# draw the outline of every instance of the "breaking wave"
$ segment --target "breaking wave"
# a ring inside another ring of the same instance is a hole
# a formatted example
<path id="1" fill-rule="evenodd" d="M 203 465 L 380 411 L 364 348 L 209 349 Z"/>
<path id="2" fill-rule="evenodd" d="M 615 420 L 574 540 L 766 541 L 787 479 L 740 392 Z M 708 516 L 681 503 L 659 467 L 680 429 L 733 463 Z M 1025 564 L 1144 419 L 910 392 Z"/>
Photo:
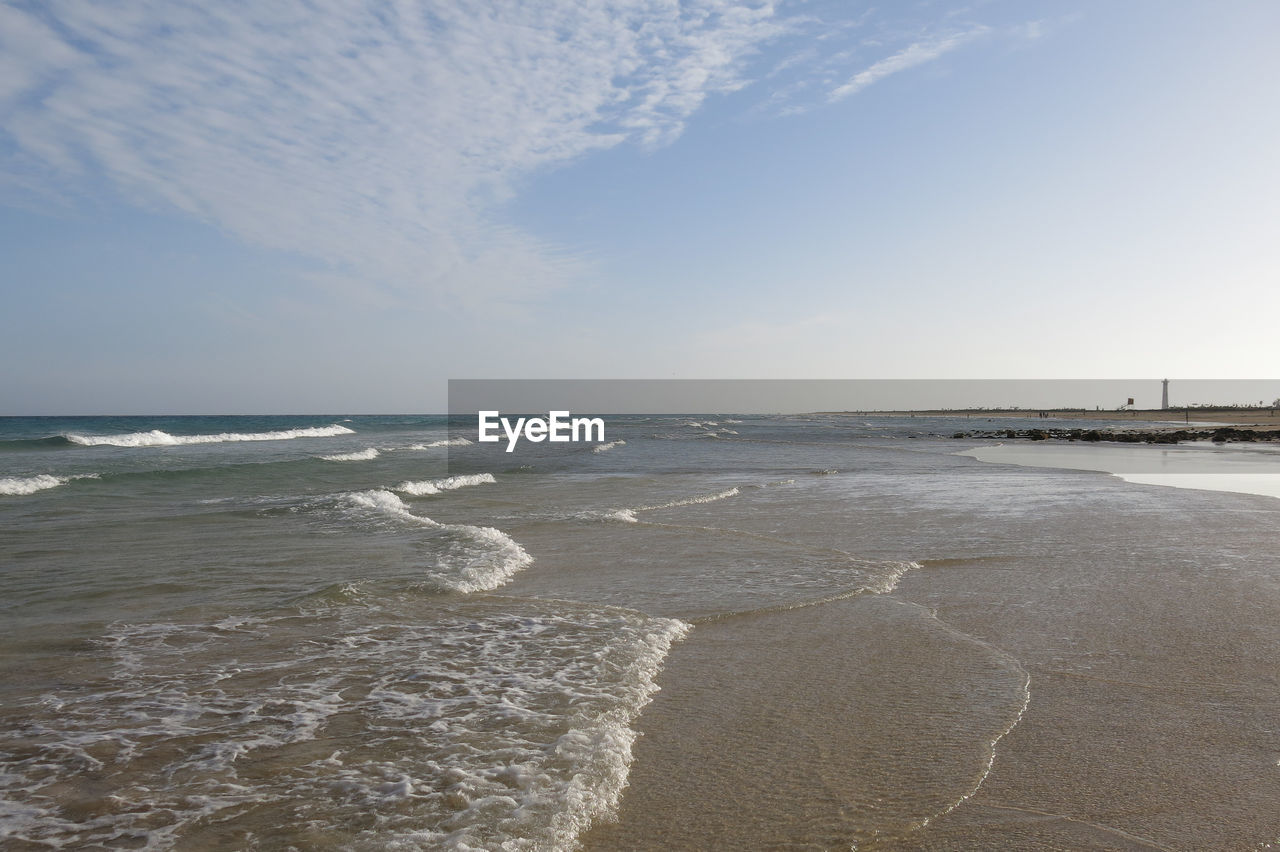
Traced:
<path id="1" fill-rule="evenodd" d="M 455 438 L 414 444 L 404 448 L 408 450 L 424 450 L 442 447 L 457 446 L 470 446 L 473 442 L 467 439 L 459 437 Z"/>
<path id="2" fill-rule="evenodd" d="M 368 448 L 364 450 L 347 453 L 321 456 L 320 458 L 327 461 L 360 461 L 371 460 L 378 457 L 380 453 L 376 448 Z"/>
<path id="3" fill-rule="evenodd" d="M 619 440 L 601 444 L 599 444 L 593 447 L 592 452 L 597 453 L 602 453 L 626 444 L 626 440 Z"/>
<path id="4" fill-rule="evenodd" d="M 284 440 L 312 437 L 330 437 L 347 434 L 354 434 L 354 430 L 337 424 L 327 426 L 254 433 L 226 433 L 195 435 L 174 435 L 160 430 L 110 435 L 88 435 L 68 434 L 64 437 L 72 443 L 84 446 L 148 447 L 235 442 Z"/>
<path id="5" fill-rule="evenodd" d="M 442 524 L 424 516 L 414 514 L 401 498 L 384 488 L 342 495 L 347 506 L 360 514 L 394 521 L 404 525 L 420 527 L 434 533 L 424 544 L 430 564 L 424 567 L 428 580 L 443 590 L 466 593 L 491 590 L 505 584 L 517 572 L 532 562 L 532 558 L 518 542 L 496 528 L 463 524 Z"/>
<path id="6" fill-rule="evenodd" d="M 697 495 L 651 506 L 638 507 L 636 511 L 646 511 L 679 507 L 682 506 L 708 503 L 740 495 L 740 490 L 737 486 L 732 488 L 711 494 Z"/>
<path id="7" fill-rule="evenodd" d="M 93 478 L 98 478 L 98 474 L 85 474 L 66 476 L 56 476 L 44 474 L 27 477 L 0 477 L 0 495 L 16 496 L 32 494 L 44 490 L 54 488 L 76 479 Z"/>
<path id="8" fill-rule="evenodd" d="M 576 516 L 594 520 L 606 520 L 627 523 L 638 523 L 639 519 L 636 513 L 681 507 L 691 505 L 703 504 L 738 496 L 741 492 L 738 486 L 718 492 L 691 496 L 659 504 L 600 511 L 589 511 Z"/>
<path id="9" fill-rule="evenodd" d="M 39 699 L 43 714 L 13 730 L 0 731 L 0 790 L 8 841 L 43 848 L 138 847 L 155 848 L 310 848 L 322 836 L 325 848 L 572 849 L 583 831 L 615 812 L 629 772 L 636 733 L 630 725 L 658 689 L 655 679 L 672 645 L 690 630 L 686 623 L 613 608 L 518 600 L 441 606 L 411 595 L 368 595 L 350 583 L 331 601 L 287 613 L 225 619 L 205 624 L 116 624 L 98 644 L 98 671 L 76 688 L 55 685 Z M 67 780 L 91 774 L 94 794 Z M 72 806 L 86 818 L 67 818 Z"/>
<path id="10" fill-rule="evenodd" d="M 415 496 L 431 495 L 464 487 L 485 484 L 495 484 L 495 479 L 491 473 L 460 475 L 435 480 L 413 481 L 406 481 L 395 486 L 393 490 Z"/>

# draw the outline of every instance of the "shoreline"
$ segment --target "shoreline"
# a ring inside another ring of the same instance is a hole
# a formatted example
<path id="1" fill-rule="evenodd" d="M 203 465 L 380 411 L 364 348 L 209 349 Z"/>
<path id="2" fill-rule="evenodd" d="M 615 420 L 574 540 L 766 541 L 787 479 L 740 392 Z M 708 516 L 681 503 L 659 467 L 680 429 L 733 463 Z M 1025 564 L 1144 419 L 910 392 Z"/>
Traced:
<path id="1" fill-rule="evenodd" d="M 1233 451 L 1220 451 L 1221 443 L 1210 446 L 1184 446 L 1176 450 L 1093 445 L 1073 446 L 1057 442 L 1035 445 L 1002 443 L 991 445 L 977 445 L 957 453 L 988 464 L 1016 465 L 1021 467 L 1106 473 L 1133 484 L 1252 495 L 1280 498 L 1280 457 L 1273 449 L 1269 452 L 1242 446 Z"/>
<path id="2" fill-rule="evenodd" d="M 1184 427 L 1191 425 L 1212 424 L 1230 425 L 1240 429 L 1280 428 L 1280 408 L 1200 408 L 1156 409 L 1139 409 L 1116 411 L 1069 409 L 941 409 L 842 411 L 815 412 L 826 415 L 868 417 L 919 417 L 961 419 L 1034 419 L 1098 421 L 1111 424 L 1120 421 Z"/>

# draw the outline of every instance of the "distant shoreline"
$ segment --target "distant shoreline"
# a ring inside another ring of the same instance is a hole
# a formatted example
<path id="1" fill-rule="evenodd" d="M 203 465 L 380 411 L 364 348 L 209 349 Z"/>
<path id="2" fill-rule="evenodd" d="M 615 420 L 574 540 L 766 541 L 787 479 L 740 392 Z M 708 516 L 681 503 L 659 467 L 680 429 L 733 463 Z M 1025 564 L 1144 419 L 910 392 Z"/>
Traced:
<path id="1" fill-rule="evenodd" d="M 1093 421 L 1149 423 L 1154 427 L 1165 426 L 1171 429 L 1206 423 L 1229 425 L 1242 429 L 1257 429 L 1280 428 L 1280 408 L 1217 408 L 1205 407 L 1185 409 L 1141 409 L 1116 411 L 1068 409 L 973 409 L 874 411 L 832 411 L 819 413 L 832 415 L 866 417 L 926 417 L 978 419 L 1027 419 L 1032 420 L 1059 419 Z"/>

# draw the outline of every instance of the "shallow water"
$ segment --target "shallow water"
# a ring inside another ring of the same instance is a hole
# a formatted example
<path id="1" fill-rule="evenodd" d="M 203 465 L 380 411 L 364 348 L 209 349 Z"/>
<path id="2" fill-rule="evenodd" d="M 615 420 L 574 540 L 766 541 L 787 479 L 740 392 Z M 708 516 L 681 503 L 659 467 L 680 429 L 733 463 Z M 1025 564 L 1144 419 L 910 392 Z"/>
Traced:
<path id="1" fill-rule="evenodd" d="M 1253 848 L 1280 836 L 1280 714 L 1277 537 L 1280 503 L 1272 498 L 1144 486 L 1102 474 L 985 463 L 956 453 L 978 444 L 947 438 L 965 422 L 820 417 L 636 417 L 611 419 L 600 446 L 538 447 L 516 457 L 473 444 L 439 417 L 0 420 L 0 557 L 6 588 L 0 681 L 0 836 L 12 848 L 575 848 Z"/>

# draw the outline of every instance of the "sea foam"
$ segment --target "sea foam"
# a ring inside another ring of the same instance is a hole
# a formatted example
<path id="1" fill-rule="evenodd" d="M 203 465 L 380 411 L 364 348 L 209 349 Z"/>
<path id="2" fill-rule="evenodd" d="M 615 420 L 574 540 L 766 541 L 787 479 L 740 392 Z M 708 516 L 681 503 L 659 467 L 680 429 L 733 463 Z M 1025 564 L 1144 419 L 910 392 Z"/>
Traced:
<path id="1" fill-rule="evenodd" d="M 446 439 L 414 444 L 404 448 L 407 450 L 422 450 L 453 446 L 470 446 L 473 442 L 465 438 L 458 438 Z"/>
<path id="2" fill-rule="evenodd" d="M 371 460 L 378 457 L 380 453 L 376 448 L 368 448 L 363 450 L 339 454 L 321 456 L 320 458 L 327 461 L 343 462 L 346 461 L 362 461 Z"/>
<path id="3" fill-rule="evenodd" d="M 414 496 L 434 495 L 445 491 L 482 484 L 494 484 L 495 480 L 492 474 L 486 473 L 453 476 L 436 480 L 406 481 L 395 486 L 394 490 Z"/>
<path id="4" fill-rule="evenodd" d="M 110 435 L 88 435 L 66 434 L 67 441 L 85 446 L 149 447 L 215 443 L 284 440 L 311 437 L 329 437 L 347 434 L 354 434 L 354 430 L 337 424 L 327 426 L 254 433 L 228 433 L 185 435 L 174 435 L 160 430 Z"/>
<path id="5" fill-rule="evenodd" d="M 636 511 L 645 511 L 672 508 L 690 505 L 709 503 L 739 495 L 741 490 L 737 487 L 733 487 L 722 491 L 709 494 L 697 495 L 651 506 L 638 507 Z"/>
<path id="6" fill-rule="evenodd" d="M 738 486 L 725 490 L 708 494 L 695 495 L 658 504 L 601 511 L 591 511 L 580 513 L 576 516 L 584 519 L 616 521 L 626 523 L 639 523 L 637 512 L 653 511 L 714 502 L 736 496 L 741 493 Z"/>
<path id="7" fill-rule="evenodd" d="M 626 440 L 617 440 L 593 446 L 592 452 L 597 453 L 603 453 L 626 444 Z"/>
<path id="8" fill-rule="evenodd" d="M 13 496 L 26 495 L 57 487 L 73 480 L 89 478 L 98 478 L 98 474 L 84 474 L 65 476 L 56 476 L 44 474 L 27 477 L 0 477 L 0 495 L 6 495 Z"/>
<path id="9" fill-rule="evenodd" d="M 50 848 L 88 848 L 144 840 L 149 849 L 208 846 L 210 822 L 224 838 L 262 836 L 267 845 L 302 849 L 315 842 L 318 824 L 334 848 L 571 849 L 584 829 L 615 812 L 632 761 L 633 721 L 658 688 L 654 680 L 671 646 L 689 631 L 685 623 L 617 609 L 538 601 L 439 605 L 416 596 L 368 590 L 378 607 L 324 602 L 297 610 L 197 624 L 116 624 L 99 644 L 100 674 L 75 689 L 55 683 L 39 700 L 45 710 L 39 724 L 0 734 L 0 814 L 8 841 Z M 97 796 L 89 797 L 64 779 L 91 772 Z M 69 820 L 63 808 L 71 802 L 87 816 Z"/>
<path id="10" fill-rule="evenodd" d="M 491 590 L 505 584 L 513 575 L 534 561 L 521 545 L 505 533 L 495 528 L 465 524 L 443 524 L 421 515 L 414 514 L 400 497 L 385 488 L 344 494 L 345 503 L 360 515 L 369 515 L 403 525 L 420 527 L 434 532 L 422 542 L 431 563 L 422 568 L 428 580 L 442 590 L 466 593 Z"/>

